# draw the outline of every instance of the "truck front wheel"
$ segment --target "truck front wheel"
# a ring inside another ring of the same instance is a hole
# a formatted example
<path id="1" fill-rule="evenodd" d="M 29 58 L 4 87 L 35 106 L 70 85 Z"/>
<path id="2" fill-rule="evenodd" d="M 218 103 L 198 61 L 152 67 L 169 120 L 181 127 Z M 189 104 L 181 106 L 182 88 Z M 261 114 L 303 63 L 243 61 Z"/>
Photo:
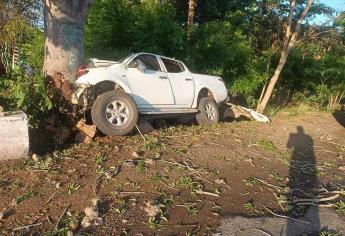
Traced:
<path id="1" fill-rule="evenodd" d="M 200 99 L 198 107 L 199 112 L 198 113 L 196 116 L 196 121 L 197 119 L 198 124 L 207 125 L 209 125 L 220 122 L 219 121 L 219 110 L 217 105 L 214 99 L 210 97 L 204 97 Z"/>
<path id="2" fill-rule="evenodd" d="M 135 126 L 138 120 L 138 111 L 135 103 L 131 97 L 127 94 L 122 92 L 116 91 L 109 91 L 98 96 L 92 107 L 91 112 L 92 121 L 101 132 L 109 136 L 120 136 L 125 135 L 131 132 Z"/>

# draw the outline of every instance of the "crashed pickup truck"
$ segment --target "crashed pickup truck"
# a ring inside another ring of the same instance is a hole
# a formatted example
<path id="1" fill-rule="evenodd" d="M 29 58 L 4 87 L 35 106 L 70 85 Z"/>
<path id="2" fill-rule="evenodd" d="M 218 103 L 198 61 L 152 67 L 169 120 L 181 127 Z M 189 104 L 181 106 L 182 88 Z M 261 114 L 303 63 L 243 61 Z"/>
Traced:
<path id="1" fill-rule="evenodd" d="M 194 115 L 198 123 L 207 125 L 215 123 L 219 121 L 219 106 L 228 99 L 228 93 L 226 87 L 222 78 L 214 76 L 197 74 L 191 73 L 184 63 L 178 60 L 158 55 L 146 53 L 138 53 L 129 56 L 120 62 L 106 61 L 91 59 L 87 66 L 79 69 L 77 79 L 72 97 L 72 103 L 81 107 L 85 110 L 91 108 L 91 117 L 93 122 L 101 132 L 110 136 L 125 135 L 132 131 L 136 124 L 139 116 L 156 116 L 173 117 L 179 115 Z"/>

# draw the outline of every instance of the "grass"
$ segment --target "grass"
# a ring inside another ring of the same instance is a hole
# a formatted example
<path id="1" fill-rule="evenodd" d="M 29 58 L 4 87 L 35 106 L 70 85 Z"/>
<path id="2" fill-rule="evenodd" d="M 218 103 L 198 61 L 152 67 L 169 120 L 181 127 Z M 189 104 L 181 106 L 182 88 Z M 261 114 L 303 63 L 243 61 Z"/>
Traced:
<path id="1" fill-rule="evenodd" d="M 321 231 L 319 235 L 320 236 L 341 236 L 342 234 L 338 232 L 334 231 Z"/>
<path id="2" fill-rule="evenodd" d="M 340 213 L 345 215 L 345 202 L 343 202 L 342 200 L 334 204 L 336 208 L 336 211 Z"/>
<path id="3" fill-rule="evenodd" d="M 199 209 L 196 207 L 192 205 L 189 205 L 187 208 L 188 213 L 190 216 L 194 216 L 198 214 L 199 214 Z"/>
<path id="4" fill-rule="evenodd" d="M 96 172 L 100 175 L 101 175 L 105 173 L 104 164 L 106 161 L 106 157 L 103 156 L 99 154 L 97 154 L 96 156 L 95 154 L 94 160 L 95 158 Z"/>
<path id="5" fill-rule="evenodd" d="M 31 198 L 37 195 L 38 193 L 38 191 L 34 190 L 29 190 L 29 191 L 25 193 L 22 195 L 18 196 L 15 200 L 17 204 L 19 204 L 25 201 L 26 201 Z"/>
<path id="6" fill-rule="evenodd" d="M 118 198 L 120 199 L 116 199 L 115 203 L 117 205 L 111 208 L 114 212 L 115 212 L 121 215 L 123 215 L 128 209 L 129 203 L 129 199 L 127 198 Z"/>
<path id="7" fill-rule="evenodd" d="M 243 180 L 244 183 L 245 181 L 246 185 L 250 186 L 254 186 L 259 185 L 259 181 L 253 177 L 249 177 L 249 178 Z"/>
<path id="8" fill-rule="evenodd" d="M 137 165 L 135 167 L 136 171 L 140 172 L 141 173 L 147 169 L 147 168 L 144 161 L 143 160 L 139 160 L 141 161 L 138 161 Z"/>
<path id="9" fill-rule="evenodd" d="M 143 148 L 144 150 L 155 151 L 160 150 L 164 145 L 164 144 L 160 142 L 158 138 L 153 136 L 147 136 L 145 144 L 144 143 Z"/>
<path id="10" fill-rule="evenodd" d="M 255 208 L 254 207 L 254 203 L 253 205 L 252 201 L 250 201 L 246 203 L 242 206 L 245 208 L 245 209 L 250 211 L 253 212 Z"/>
<path id="11" fill-rule="evenodd" d="M 178 185 L 191 190 L 193 192 L 195 192 L 199 190 L 202 190 L 202 184 L 199 182 L 194 180 L 189 176 L 181 176 L 176 182 L 175 180 L 175 185 Z"/>
<path id="12" fill-rule="evenodd" d="M 80 189 L 81 185 L 77 183 L 74 183 L 70 184 L 67 191 L 68 195 L 71 195 Z"/>
<path id="13" fill-rule="evenodd" d="M 277 149 L 274 144 L 270 141 L 266 140 L 262 140 L 258 142 L 257 143 L 262 149 L 270 151 L 273 151 Z"/>

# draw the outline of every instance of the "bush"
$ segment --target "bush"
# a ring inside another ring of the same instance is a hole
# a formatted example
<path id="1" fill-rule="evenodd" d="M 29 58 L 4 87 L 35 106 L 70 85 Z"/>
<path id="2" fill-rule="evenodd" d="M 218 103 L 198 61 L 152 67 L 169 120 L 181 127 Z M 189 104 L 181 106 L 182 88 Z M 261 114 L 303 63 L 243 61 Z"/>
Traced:
<path id="1" fill-rule="evenodd" d="M 16 68 L 9 76 L 5 78 L 1 78 L 0 83 L 0 100 L 4 105 L 5 110 L 8 111 L 22 109 L 28 116 L 30 124 L 35 125 L 52 109 L 52 104 L 46 95 L 46 92 L 44 84 L 44 77 L 41 75 L 34 75 L 30 76 L 25 73 L 24 68 Z"/>

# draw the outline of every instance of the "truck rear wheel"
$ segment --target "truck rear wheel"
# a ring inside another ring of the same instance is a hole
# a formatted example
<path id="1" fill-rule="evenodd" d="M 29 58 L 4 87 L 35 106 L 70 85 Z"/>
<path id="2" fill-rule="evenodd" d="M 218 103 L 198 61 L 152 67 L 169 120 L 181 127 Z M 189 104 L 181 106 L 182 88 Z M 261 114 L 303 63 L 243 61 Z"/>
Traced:
<path id="1" fill-rule="evenodd" d="M 120 136 L 125 135 L 131 132 L 135 126 L 138 120 L 138 111 L 135 103 L 131 97 L 127 94 L 122 92 L 116 91 L 109 91 L 98 96 L 92 107 L 91 112 L 92 121 L 101 132 L 109 136 Z"/>
<path id="2" fill-rule="evenodd" d="M 209 97 L 204 97 L 200 99 L 198 107 L 199 112 L 196 116 L 196 121 L 197 119 L 198 124 L 207 125 L 209 125 L 220 122 L 219 121 L 219 110 L 217 105 L 213 98 Z"/>

